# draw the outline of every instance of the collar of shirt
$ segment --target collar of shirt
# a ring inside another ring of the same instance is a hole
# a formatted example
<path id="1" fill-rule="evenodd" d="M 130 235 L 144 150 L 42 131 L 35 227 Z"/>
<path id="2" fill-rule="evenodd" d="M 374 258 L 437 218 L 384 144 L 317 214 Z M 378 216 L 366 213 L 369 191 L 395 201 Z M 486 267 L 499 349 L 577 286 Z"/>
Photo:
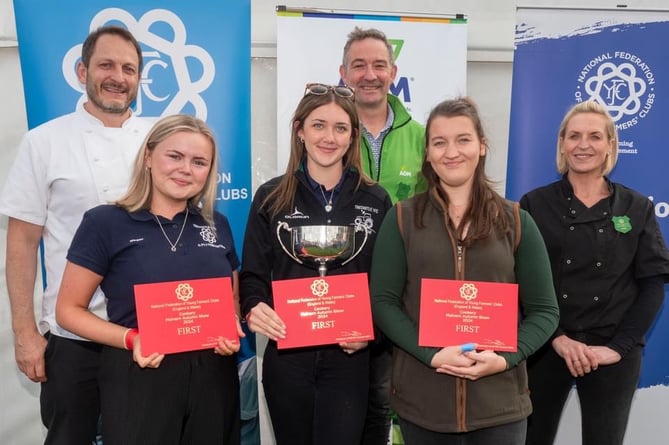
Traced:
<path id="1" fill-rule="evenodd" d="M 327 193 L 332 193 L 331 200 L 333 205 L 335 203 L 336 199 L 341 191 L 344 182 L 347 175 L 349 174 L 348 171 L 344 171 L 339 181 L 332 191 L 328 192 L 325 187 L 314 180 L 310 175 L 305 161 L 302 162 L 302 167 L 311 190 L 321 203 L 324 206 L 328 204 L 326 199 Z"/>
<path id="2" fill-rule="evenodd" d="M 377 137 L 375 138 L 373 134 L 366 129 L 364 125 L 361 125 L 363 135 L 369 144 L 376 163 L 377 169 L 379 165 L 381 149 L 384 139 L 392 127 L 394 119 L 394 113 L 392 109 L 388 103 L 387 108 L 387 118 L 386 122 L 384 126 Z"/>
<path id="3" fill-rule="evenodd" d="M 612 208 L 614 200 L 615 190 L 609 178 L 604 177 L 610 193 L 608 199 L 603 200 L 590 207 L 585 206 L 582 202 L 575 197 L 573 187 L 565 173 L 560 184 L 562 193 L 567 202 L 568 209 L 567 216 L 571 219 L 577 219 L 583 222 L 594 220 L 598 220 L 602 218 L 607 218 L 611 216 Z"/>
<path id="4" fill-rule="evenodd" d="M 134 212 L 129 212 L 129 216 L 134 220 L 139 221 L 154 221 L 156 216 L 147 209 L 141 209 Z M 195 206 L 189 205 L 189 214 L 200 215 L 200 209 Z M 185 210 L 178 213 L 173 220 L 175 223 L 177 218 L 180 214 L 185 216 Z"/>

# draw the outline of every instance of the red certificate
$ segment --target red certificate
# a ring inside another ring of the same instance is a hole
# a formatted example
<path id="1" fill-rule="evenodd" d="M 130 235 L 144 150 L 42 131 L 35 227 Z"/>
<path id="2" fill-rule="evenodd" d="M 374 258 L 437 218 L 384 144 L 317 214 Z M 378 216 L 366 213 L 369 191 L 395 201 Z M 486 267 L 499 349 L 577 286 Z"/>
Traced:
<path id="1" fill-rule="evenodd" d="M 367 274 L 361 273 L 310 278 L 273 281 L 273 291 L 274 309 L 286 325 L 286 338 L 277 342 L 278 349 L 373 340 L 374 338 Z"/>
<path id="2" fill-rule="evenodd" d="M 477 343 L 477 349 L 483 349 L 512 352 L 517 350 L 518 313 L 518 285 L 514 283 L 503 283 L 433 279 L 422 279 L 419 330 L 419 345 L 437 347 L 452 346 L 467 343 Z"/>
<path id="3" fill-rule="evenodd" d="M 155 352 L 166 354 L 203 349 L 214 348 L 219 336 L 232 340 L 238 340 L 237 324 L 235 316 L 231 279 L 227 277 L 223 278 L 199 279 L 134 285 L 136 308 L 142 351 L 145 356 Z"/>

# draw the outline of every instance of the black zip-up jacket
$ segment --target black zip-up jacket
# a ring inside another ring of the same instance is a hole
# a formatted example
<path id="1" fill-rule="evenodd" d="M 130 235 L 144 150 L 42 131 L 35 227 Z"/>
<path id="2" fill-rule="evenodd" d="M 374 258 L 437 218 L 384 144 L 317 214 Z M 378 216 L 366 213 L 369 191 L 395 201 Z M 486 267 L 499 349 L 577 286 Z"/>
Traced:
<path id="1" fill-rule="evenodd" d="M 368 229 L 368 238 L 361 252 L 351 261 L 341 267 L 336 263 L 328 263 L 328 275 L 369 272 L 373 247 L 377 232 L 386 213 L 392 205 L 387 193 L 379 184 L 368 185 L 363 182 L 356 188 L 360 174 L 353 170 L 347 172 L 331 211 L 327 213 L 319 197 L 313 193 L 304 171 L 300 170 L 294 173 L 299 182 L 295 197 L 293 209 L 279 214 L 276 218 L 271 218 L 266 205 L 262 209 L 260 205 L 268 194 L 277 187 L 282 177 L 273 178 L 258 188 L 253 200 L 246 228 L 243 250 L 240 278 L 240 298 L 242 315 L 244 316 L 261 301 L 273 307 L 271 280 L 276 280 L 315 277 L 319 276 L 317 268 L 304 264 L 300 264 L 286 254 L 277 239 L 277 226 L 282 221 L 290 227 L 310 225 L 348 225 L 364 224 Z M 279 230 L 280 235 L 287 249 L 291 250 L 290 233 L 286 230 Z M 359 231 L 355 233 L 357 250 L 364 238 L 364 231 Z"/>

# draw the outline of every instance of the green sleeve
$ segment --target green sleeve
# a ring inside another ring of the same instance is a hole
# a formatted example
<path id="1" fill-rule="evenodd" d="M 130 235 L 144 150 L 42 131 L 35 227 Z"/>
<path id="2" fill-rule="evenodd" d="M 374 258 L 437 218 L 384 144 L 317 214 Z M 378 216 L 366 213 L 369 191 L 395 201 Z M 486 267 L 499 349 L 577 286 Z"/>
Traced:
<path id="1" fill-rule="evenodd" d="M 518 345 L 517 352 L 511 353 L 500 353 L 507 361 L 509 367 L 515 366 L 522 361 L 526 359 L 543 345 L 550 337 L 558 326 L 559 316 L 557 301 L 553 284 L 550 263 L 544 241 L 534 221 L 528 213 L 521 208 L 520 212 L 521 228 L 521 239 L 515 255 L 515 269 L 517 282 L 519 286 L 519 297 L 521 309 L 521 321 L 518 334 Z"/>
<path id="2" fill-rule="evenodd" d="M 386 215 L 377 235 L 374 250 L 370 275 L 370 289 L 374 321 L 378 328 L 396 345 L 429 366 L 432 358 L 440 349 L 422 347 L 418 347 L 418 330 L 417 323 L 411 319 L 403 310 L 402 296 L 404 291 L 407 273 L 407 264 L 403 241 L 397 223 L 397 210 L 395 205 Z"/>

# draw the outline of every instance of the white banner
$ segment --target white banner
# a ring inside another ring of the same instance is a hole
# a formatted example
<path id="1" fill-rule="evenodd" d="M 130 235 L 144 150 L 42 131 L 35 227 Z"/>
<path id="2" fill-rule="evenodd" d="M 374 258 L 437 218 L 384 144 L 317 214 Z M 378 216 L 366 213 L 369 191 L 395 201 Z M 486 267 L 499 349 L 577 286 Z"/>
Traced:
<path id="1" fill-rule="evenodd" d="M 292 115 L 303 94 L 306 83 L 313 82 L 340 84 L 339 68 L 342 63 L 343 49 L 349 33 L 357 26 L 363 28 L 375 28 L 384 32 L 394 48 L 395 62 L 399 68 L 390 92 L 402 101 L 415 120 L 424 123 L 431 108 L 443 99 L 466 95 L 467 26 L 465 18 L 460 16 L 408 17 L 335 12 L 331 10 L 327 12 L 279 10 L 277 17 L 277 172 L 284 173 L 289 155 L 290 130 L 289 125 Z"/>

